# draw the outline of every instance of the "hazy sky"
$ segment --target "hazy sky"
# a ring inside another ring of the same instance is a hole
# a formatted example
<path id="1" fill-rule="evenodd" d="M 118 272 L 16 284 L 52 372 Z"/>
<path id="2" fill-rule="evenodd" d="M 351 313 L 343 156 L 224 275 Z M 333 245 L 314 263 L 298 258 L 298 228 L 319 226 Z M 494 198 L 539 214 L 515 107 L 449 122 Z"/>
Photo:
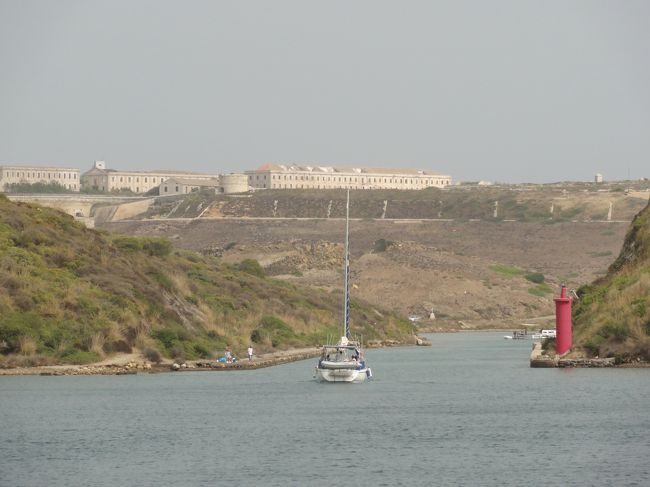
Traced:
<path id="1" fill-rule="evenodd" d="M 608 179 L 650 177 L 650 0 L 468 1 L 343 1 L 273 0 L 191 1 L 68 1 L 0 0 L 0 162 L 67 165 L 87 170 L 95 159 L 105 159 L 109 167 L 121 169 L 182 169 L 210 172 L 240 171 L 271 162 L 410 167 L 440 171 L 460 180 L 530 181 L 589 180 L 599 171 Z"/>

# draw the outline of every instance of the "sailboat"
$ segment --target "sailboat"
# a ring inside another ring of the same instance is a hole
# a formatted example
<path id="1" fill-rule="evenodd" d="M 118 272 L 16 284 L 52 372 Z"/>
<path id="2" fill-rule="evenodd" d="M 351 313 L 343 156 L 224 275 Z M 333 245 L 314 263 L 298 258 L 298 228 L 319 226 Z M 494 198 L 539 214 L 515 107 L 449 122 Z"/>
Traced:
<path id="1" fill-rule="evenodd" d="M 350 339 L 350 306 L 349 283 L 349 189 L 347 193 L 346 211 L 345 253 L 344 260 L 344 299 L 343 322 L 343 335 L 336 345 L 323 345 L 322 353 L 314 372 L 314 378 L 320 382 L 363 382 L 372 377 L 371 369 L 366 364 L 361 342 Z"/>

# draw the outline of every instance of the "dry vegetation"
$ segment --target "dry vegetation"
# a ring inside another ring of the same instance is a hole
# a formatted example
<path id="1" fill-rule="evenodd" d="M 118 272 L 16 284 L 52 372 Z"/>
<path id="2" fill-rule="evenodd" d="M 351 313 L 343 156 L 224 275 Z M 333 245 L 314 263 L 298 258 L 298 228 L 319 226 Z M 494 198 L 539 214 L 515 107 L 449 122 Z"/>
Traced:
<path id="1" fill-rule="evenodd" d="M 627 234 L 619 256 L 611 266 L 607 275 L 591 284 L 582 287 L 578 292 L 580 298 L 574 310 L 576 334 L 576 344 L 582 346 L 590 355 L 613 356 L 625 361 L 639 359 L 650 361 L 650 204 L 635 217 Z"/>
<path id="2" fill-rule="evenodd" d="M 634 182 L 596 185 L 591 183 L 563 183 L 543 185 L 509 185 L 477 187 L 453 187 L 444 189 L 430 188 L 418 191 L 380 190 L 353 191 L 351 213 L 351 218 L 385 219 L 455 219 L 460 220 L 479 219 L 491 221 L 514 220 L 524 222 L 558 223 L 576 220 L 607 220 L 610 202 L 613 206 L 612 219 L 629 221 L 647 200 L 650 181 Z M 198 193 L 183 197 L 160 198 L 141 218 L 190 217 L 253 217 L 276 218 L 341 218 L 345 216 L 345 190 L 317 190 L 296 189 L 292 190 L 267 190 L 248 195 L 213 195 Z M 494 216 L 495 202 L 498 202 L 498 213 Z"/>
<path id="3" fill-rule="evenodd" d="M 130 351 L 135 347 L 165 356 L 190 358 L 209 357 L 230 345 L 237 354 L 253 340 L 259 351 L 317 344 L 339 332 L 341 292 L 303 289 L 292 284 L 268 278 L 256 261 L 248 260 L 235 265 L 226 264 L 215 258 L 173 249 L 168 239 L 153 237 L 140 238 L 115 235 L 87 229 L 62 212 L 33 205 L 12 203 L 0 195 L 0 364 L 5 366 L 56 363 L 84 363 L 98 360 L 107 354 Z M 405 339 L 414 333 L 409 321 L 355 301 L 352 312 L 353 332 L 370 339 Z"/>
<path id="4" fill-rule="evenodd" d="M 479 187 L 458 187 L 417 191 L 353 191 L 351 195 L 351 238 L 353 295 L 379 306 L 422 318 L 417 323 L 422 330 L 519 326 L 524 323 L 537 323 L 540 327 L 552 324 L 553 297 L 562 282 L 573 290 L 607 273 L 624 237 L 628 222 L 647 204 L 649 181 L 601 184 L 583 183 Z M 162 199 L 141 222 L 117 222 L 106 225 L 109 229 L 135 235 L 168 237 L 179 247 L 219 256 L 233 264 L 250 257 L 260 262 L 266 273 L 294 283 L 331 290 L 341 286 L 340 268 L 345 210 L 345 190 L 273 190 L 246 195 L 218 196 L 195 195 L 184 199 Z M 199 216 L 203 218 L 183 221 L 165 220 L 165 216 Z M 495 201 L 499 201 L 497 218 L 493 216 Z M 436 320 L 426 322 L 433 310 Z M 612 203 L 611 221 L 606 220 Z"/>
<path id="5" fill-rule="evenodd" d="M 560 223 L 556 224 L 505 222 L 402 222 L 363 219 L 350 222 L 353 296 L 400 313 L 423 317 L 417 323 L 422 329 L 433 330 L 466 327 L 508 328 L 534 322 L 543 327 L 545 317 L 553 314 L 552 291 L 557 292 L 562 281 L 573 290 L 604 273 L 620 247 L 627 225 L 623 223 Z M 295 283 L 329 290 L 342 287 L 341 267 L 345 226 L 341 220 L 271 220 L 200 219 L 188 222 L 164 220 L 114 223 L 109 225 L 110 230 L 141 236 L 165 236 L 173 241 L 175 246 L 222 257 L 223 261 L 234 264 L 248 258 L 257 260 L 268 274 Z M 433 309 L 437 320 L 427 323 L 426 319 Z"/>

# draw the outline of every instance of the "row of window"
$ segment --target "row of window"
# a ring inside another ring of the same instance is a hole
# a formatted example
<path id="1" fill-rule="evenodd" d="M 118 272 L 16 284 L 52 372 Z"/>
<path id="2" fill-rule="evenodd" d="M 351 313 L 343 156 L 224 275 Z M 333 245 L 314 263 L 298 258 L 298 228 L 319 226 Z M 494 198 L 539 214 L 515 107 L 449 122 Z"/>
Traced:
<path id="1" fill-rule="evenodd" d="M 36 172 L 8 171 L 7 171 L 5 177 L 10 178 L 20 178 L 41 179 L 45 179 L 47 176 L 47 179 L 77 179 L 77 173 L 62 173 L 54 172 L 56 173 Z"/>
<path id="2" fill-rule="evenodd" d="M 368 184 L 372 183 L 399 184 L 428 185 L 448 185 L 449 181 L 445 179 L 404 178 L 359 177 L 353 177 L 341 176 L 337 177 L 327 176 L 319 177 L 321 176 L 305 175 L 296 176 L 290 175 L 272 175 L 272 180 L 297 181 L 313 181 L 355 183 Z M 259 180 L 260 175 L 256 175 L 254 179 Z M 262 175 L 262 179 L 267 180 L 266 175 Z M 253 176 L 249 176 L 249 180 L 253 181 Z"/>
<path id="3" fill-rule="evenodd" d="M 166 178 L 160 177 L 158 182 L 162 183 Z M 135 182 L 140 182 L 140 177 L 134 177 Z M 146 183 L 148 182 L 148 177 L 143 177 L 143 182 Z M 116 176 L 112 176 L 111 178 L 112 182 L 116 182 Z M 119 182 L 124 182 L 124 177 L 120 176 L 119 178 Z M 127 182 L 132 182 L 132 177 L 128 176 L 130 177 L 125 177 L 127 178 Z M 151 180 L 152 183 L 156 183 L 156 177 L 152 177 Z"/>
<path id="4" fill-rule="evenodd" d="M 364 185 L 360 186 L 356 185 L 323 185 L 317 184 L 319 185 L 300 184 L 296 183 L 295 186 L 291 183 L 272 183 L 270 188 L 289 189 L 294 189 L 292 188 L 301 189 L 346 189 L 395 189 L 395 187 L 385 186 L 368 186 Z M 266 188 L 266 183 L 263 183 L 262 188 Z"/>

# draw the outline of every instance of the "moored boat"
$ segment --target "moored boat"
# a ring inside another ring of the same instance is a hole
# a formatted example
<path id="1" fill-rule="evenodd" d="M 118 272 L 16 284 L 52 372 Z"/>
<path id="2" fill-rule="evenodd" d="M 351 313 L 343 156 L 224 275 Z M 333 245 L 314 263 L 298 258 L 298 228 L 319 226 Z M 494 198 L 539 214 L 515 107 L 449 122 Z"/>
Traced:
<path id="1" fill-rule="evenodd" d="M 505 334 L 504 339 L 517 339 L 515 340 L 522 339 L 527 339 L 531 338 L 532 334 L 528 334 L 526 330 L 521 331 L 517 330 L 515 330 L 512 335 L 506 335 Z"/>
<path id="2" fill-rule="evenodd" d="M 350 312 L 349 289 L 349 191 L 348 189 L 346 207 L 346 221 L 344 267 L 344 300 L 343 323 L 343 335 L 336 345 L 323 345 L 322 353 L 314 372 L 314 377 L 317 381 L 330 382 L 363 382 L 372 377 L 371 369 L 367 367 L 361 342 L 350 340 Z"/>
<path id="3" fill-rule="evenodd" d="M 372 376 L 371 371 L 366 365 L 361 346 L 359 342 L 349 340 L 345 337 L 341 337 L 341 340 L 335 345 L 327 345 L 323 346 L 323 350 L 314 374 L 315 378 L 320 381 L 333 382 L 363 382 Z"/>

